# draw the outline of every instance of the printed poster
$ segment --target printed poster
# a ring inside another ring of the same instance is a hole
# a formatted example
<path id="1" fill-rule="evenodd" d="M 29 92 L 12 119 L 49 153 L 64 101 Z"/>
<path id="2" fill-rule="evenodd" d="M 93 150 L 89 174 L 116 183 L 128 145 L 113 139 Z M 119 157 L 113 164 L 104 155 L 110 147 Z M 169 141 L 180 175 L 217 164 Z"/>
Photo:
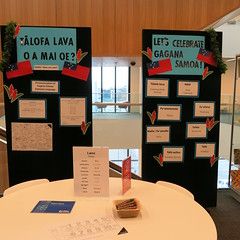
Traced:
<path id="1" fill-rule="evenodd" d="M 76 51 L 77 47 L 76 30 L 75 28 L 68 28 L 34 27 L 21 27 L 19 34 L 16 39 L 17 47 L 17 62 L 28 60 L 30 60 L 34 70 L 62 70 L 65 61 L 76 63 Z"/>
<path id="2" fill-rule="evenodd" d="M 163 75 L 202 75 L 204 68 L 204 63 L 197 60 L 197 56 L 200 48 L 205 49 L 205 36 L 178 35 L 158 34 L 152 34 L 152 61 L 156 61 L 164 59 L 170 59 L 172 66 L 172 71 L 164 72 Z"/>
<path id="3" fill-rule="evenodd" d="M 73 147 L 73 152 L 74 174 L 74 190 L 76 195 L 81 196 L 90 197 L 97 196 L 101 196 L 101 197 L 109 195 L 109 151 L 108 147 Z"/>
<path id="4" fill-rule="evenodd" d="M 60 100 L 60 125 L 63 126 L 81 126 L 82 122 L 86 122 L 86 98 L 70 97 L 61 97 Z"/>
<path id="5" fill-rule="evenodd" d="M 159 97 L 168 98 L 169 94 L 169 79 L 148 79 L 147 82 L 147 86 L 146 97 Z"/>
<path id="6" fill-rule="evenodd" d="M 19 118 L 26 118 L 41 119 L 45 119 L 47 114 L 46 107 L 46 99 L 19 99 L 18 104 L 19 102 Z"/>
<path id="7" fill-rule="evenodd" d="M 12 151 L 51 151 L 53 150 L 52 141 L 53 136 L 52 131 L 53 133 L 52 127 L 53 129 L 52 123 L 28 123 L 12 122 L 11 124 L 12 140 Z"/>
<path id="8" fill-rule="evenodd" d="M 147 126 L 147 143 L 169 143 L 170 141 L 170 126 Z"/>

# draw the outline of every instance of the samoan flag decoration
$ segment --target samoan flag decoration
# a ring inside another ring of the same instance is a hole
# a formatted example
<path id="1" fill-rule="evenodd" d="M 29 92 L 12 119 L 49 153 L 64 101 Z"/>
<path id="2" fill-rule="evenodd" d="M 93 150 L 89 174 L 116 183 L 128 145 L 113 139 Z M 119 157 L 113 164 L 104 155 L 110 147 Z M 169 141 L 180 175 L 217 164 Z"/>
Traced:
<path id="1" fill-rule="evenodd" d="M 163 60 L 156 61 L 149 63 L 147 63 L 148 73 L 149 77 L 150 76 L 166 72 L 171 71 L 172 71 L 172 67 L 171 60 L 169 59 L 165 59 Z"/>
<path id="2" fill-rule="evenodd" d="M 216 67 L 217 67 L 217 65 L 213 52 L 211 52 L 202 48 L 201 49 L 200 47 L 199 52 L 197 56 L 197 60 L 198 60 L 213 66 Z"/>
<path id="3" fill-rule="evenodd" d="M 82 80 L 87 81 L 89 75 L 90 69 L 89 67 L 82 66 L 78 64 L 73 63 L 65 61 L 64 64 L 62 71 L 62 74 L 68 76 L 78 79 Z"/>
<path id="4" fill-rule="evenodd" d="M 6 76 L 9 80 L 10 79 L 22 76 L 28 75 L 33 73 L 32 67 L 30 61 L 28 60 L 26 61 L 19 62 L 12 64 L 10 64 L 6 70 Z"/>

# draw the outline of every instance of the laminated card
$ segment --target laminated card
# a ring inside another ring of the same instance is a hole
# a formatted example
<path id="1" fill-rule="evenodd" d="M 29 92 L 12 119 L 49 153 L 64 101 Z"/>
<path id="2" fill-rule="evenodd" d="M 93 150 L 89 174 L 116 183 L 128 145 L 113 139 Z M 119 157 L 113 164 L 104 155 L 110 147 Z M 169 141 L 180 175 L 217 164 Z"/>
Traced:
<path id="1" fill-rule="evenodd" d="M 80 196 L 93 197 L 100 196 L 104 197 L 109 195 L 109 151 L 108 147 L 73 147 L 74 176 L 74 190 L 76 195 Z"/>

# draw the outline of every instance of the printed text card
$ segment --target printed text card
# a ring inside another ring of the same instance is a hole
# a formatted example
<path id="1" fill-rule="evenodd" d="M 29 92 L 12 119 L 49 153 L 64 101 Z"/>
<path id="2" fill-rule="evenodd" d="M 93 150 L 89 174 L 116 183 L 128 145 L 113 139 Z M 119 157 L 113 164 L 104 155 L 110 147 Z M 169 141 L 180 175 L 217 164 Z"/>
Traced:
<path id="1" fill-rule="evenodd" d="M 170 126 L 147 126 L 147 143 L 166 143 L 170 142 Z"/>
<path id="2" fill-rule="evenodd" d="M 181 105 L 170 104 L 168 105 L 160 105 L 159 103 L 158 108 L 158 115 L 157 119 L 162 121 L 166 120 L 173 121 L 180 121 L 181 119 Z"/>
<path id="3" fill-rule="evenodd" d="M 109 192 L 109 149 L 106 147 L 73 147 L 74 176 L 74 184 L 75 194 L 81 196 L 85 196 L 89 197 L 94 196 L 108 196 Z"/>

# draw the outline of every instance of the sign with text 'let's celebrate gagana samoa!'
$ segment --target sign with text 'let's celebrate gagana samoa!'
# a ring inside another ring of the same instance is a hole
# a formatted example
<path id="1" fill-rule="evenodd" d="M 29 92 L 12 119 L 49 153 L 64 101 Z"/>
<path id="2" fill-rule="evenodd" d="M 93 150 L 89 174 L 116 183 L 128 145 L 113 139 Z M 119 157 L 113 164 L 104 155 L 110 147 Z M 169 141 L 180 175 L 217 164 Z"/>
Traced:
<path id="1" fill-rule="evenodd" d="M 30 60 L 34 70 L 62 70 L 65 61 L 76 63 L 76 54 L 77 48 L 76 29 L 72 28 L 55 28 L 51 27 L 47 28 L 39 27 L 22 27 L 16 41 L 17 43 L 17 58 L 18 62 L 23 61 Z"/>
<path id="2" fill-rule="evenodd" d="M 204 68 L 204 63 L 197 60 L 197 56 L 200 48 L 205 49 L 205 37 L 201 36 L 181 35 L 156 34 L 152 36 L 152 62 L 164 59 L 170 59 L 172 66 L 172 70 L 162 74 L 171 75 L 202 75 Z"/>

